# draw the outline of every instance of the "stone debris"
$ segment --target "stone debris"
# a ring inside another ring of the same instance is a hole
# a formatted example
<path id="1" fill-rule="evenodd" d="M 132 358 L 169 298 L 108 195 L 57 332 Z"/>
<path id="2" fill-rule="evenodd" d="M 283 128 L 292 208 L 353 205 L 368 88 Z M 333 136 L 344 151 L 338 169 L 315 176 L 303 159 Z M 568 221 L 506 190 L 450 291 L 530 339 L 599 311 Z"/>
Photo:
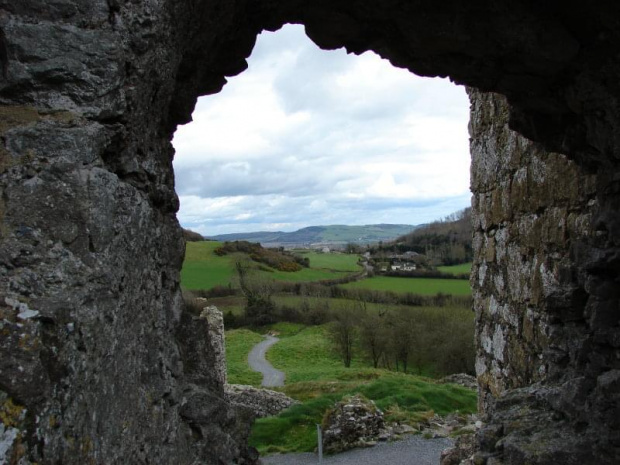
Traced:
<path id="1" fill-rule="evenodd" d="M 457 413 L 452 413 L 445 416 L 435 415 L 427 420 L 419 423 L 418 427 L 420 432 L 426 437 L 432 438 L 445 437 L 466 434 L 472 434 L 482 427 L 482 423 L 475 414 L 469 414 L 465 415 Z"/>
<path id="2" fill-rule="evenodd" d="M 389 441 L 397 439 L 406 434 L 419 434 L 428 439 L 453 437 L 454 436 L 471 436 L 484 425 L 475 414 L 463 414 L 455 413 L 444 416 L 434 415 L 428 419 L 420 422 L 415 427 L 405 424 L 398 423 L 386 424 L 382 411 L 376 407 L 375 403 L 358 394 L 354 396 L 346 397 L 335 405 L 333 409 L 326 414 L 323 423 L 323 446 L 326 453 L 337 453 L 354 448 L 374 446 L 378 441 Z"/>
<path id="3" fill-rule="evenodd" d="M 280 392 L 270 390 L 257 388 L 247 385 L 227 384 L 225 387 L 225 395 L 227 399 L 231 404 L 248 408 L 259 418 L 276 415 L 293 405 L 300 403 Z"/>
<path id="4" fill-rule="evenodd" d="M 473 465 L 474 463 L 473 458 L 476 451 L 476 445 L 475 436 L 472 434 L 466 434 L 458 437 L 453 447 L 445 449 L 441 454 L 440 465 Z"/>
<path id="5" fill-rule="evenodd" d="M 475 377 L 464 373 L 459 373 L 457 374 L 452 374 L 440 379 L 438 383 L 447 384 L 456 384 L 467 388 L 476 390 L 479 386 Z"/>
<path id="6" fill-rule="evenodd" d="M 346 397 L 335 405 L 333 409 L 326 414 L 323 423 L 323 448 L 326 453 L 336 453 L 359 447 L 367 447 L 375 445 L 380 440 L 384 441 L 393 437 L 393 432 L 386 428 L 383 412 L 377 408 L 374 402 L 360 395 Z"/>
<path id="7" fill-rule="evenodd" d="M 35 310 L 27 309 L 18 314 L 17 317 L 22 320 L 25 320 L 37 317 L 38 316 L 40 312 Z"/>
<path id="8" fill-rule="evenodd" d="M 0 464 L 4 465 L 10 463 L 10 454 L 13 445 L 19 434 L 19 430 L 11 427 L 5 428 L 5 425 L 0 422 Z"/>

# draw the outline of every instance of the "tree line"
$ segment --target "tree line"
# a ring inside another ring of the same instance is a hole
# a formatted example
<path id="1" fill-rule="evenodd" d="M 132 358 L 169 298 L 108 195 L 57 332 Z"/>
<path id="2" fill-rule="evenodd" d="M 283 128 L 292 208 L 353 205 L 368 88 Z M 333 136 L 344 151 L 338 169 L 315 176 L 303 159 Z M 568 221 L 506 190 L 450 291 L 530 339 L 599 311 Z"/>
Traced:
<path id="1" fill-rule="evenodd" d="M 349 367 L 355 358 L 362 358 L 377 368 L 421 374 L 431 373 L 441 375 L 464 372 L 474 374 L 475 349 L 474 344 L 474 320 L 469 309 L 461 307 L 416 309 L 406 308 L 382 312 L 367 311 L 364 302 L 351 302 L 349 306 L 332 313 L 329 334 L 334 349 L 341 359 L 345 367 Z"/>
<path id="2" fill-rule="evenodd" d="M 450 215 L 440 221 L 436 221 L 423 226 L 406 235 L 400 237 L 392 242 L 375 246 L 370 248 L 373 255 L 389 252 L 401 253 L 407 251 L 414 251 L 425 256 L 429 265 L 453 265 L 472 261 L 473 257 L 472 241 L 471 208 L 467 208 Z"/>

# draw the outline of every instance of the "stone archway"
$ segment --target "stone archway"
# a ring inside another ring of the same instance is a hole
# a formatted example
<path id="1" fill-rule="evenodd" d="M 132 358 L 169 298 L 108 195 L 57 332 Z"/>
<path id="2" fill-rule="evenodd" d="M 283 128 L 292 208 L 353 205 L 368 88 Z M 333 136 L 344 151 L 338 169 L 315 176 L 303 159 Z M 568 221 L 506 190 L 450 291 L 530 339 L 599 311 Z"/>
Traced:
<path id="1" fill-rule="evenodd" d="M 445 75 L 472 88 L 472 137 L 476 263 L 472 279 L 478 316 L 479 380 L 489 423 L 480 436 L 481 458 L 493 463 L 612 463 L 618 458 L 620 369 L 619 365 L 618 217 L 619 90 L 620 6 L 547 3 L 544 7 L 525 0 L 502 5 L 489 1 L 355 1 L 346 0 L 174 1 L 59 0 L 52 3 L 29 0 L 0 4 L 0 105 L 1 266 L 0 395 L 5 453 L 41 463 L 208 463 L 253 462 L 244 443 L 246 431 L 241 413 L 234 414 L 221 399 L 222 387 L 212 374 L 214 360 L 205 337 L 205 321 L 183 311 L 178 284 L 183 244 L 174 214 L 178 206 L 173 184 L 170 139 L 177 124 L 188 121 L 197 96 L 218 91 L 228 76 L 242 72 L 258 32 L 290 22 L 303 23 L 309 36 L 322 48 L 346 47 L 357 54 L 370 48 L 396 65 L 423 75 Z M 506 123 L 534 142 L 507 130 Z"/>

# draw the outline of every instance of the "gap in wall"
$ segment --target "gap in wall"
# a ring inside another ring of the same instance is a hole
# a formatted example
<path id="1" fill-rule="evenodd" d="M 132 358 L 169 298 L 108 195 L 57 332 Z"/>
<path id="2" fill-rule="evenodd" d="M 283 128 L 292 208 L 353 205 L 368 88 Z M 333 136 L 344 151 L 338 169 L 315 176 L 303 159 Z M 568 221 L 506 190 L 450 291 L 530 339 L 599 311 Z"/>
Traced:
<path id="1" fill-rule="evenodd" d="M 278 32 L 260 34 L 247 71 L 231 79 L 219 94 L 199 99 L 191 123 L 178 129 L 173 142 L 177 151 L 174 164 L 177 191 L 182 205 L 177 217 L 183 227 L 209 237 L 222 234 L 264 231 L 293 231 L 309 226 L 331 225 L 406 224 L 417 225 L 439 220 L 470 205 L 469 178 L 470 164 L 468 131 L 469 101 L 464 89 L 444 79 L 419 78 L 370 52 L 357 57 L 342 51 L 322 51 L 307 38 L 301 26 L 286 26 Z M 189 261 L 196 269 L 186 274 L 198 286 L 205 286 L 207 269 L 218 292 L 209 293 L 202 287 L 188 287 L 184 295 L 186 302 L 195 302 L 199 313 L 206 303 L 192 300 L 200 293 L 225 314 L 229 383 L 260 385 L 261 375 L 248 369 L 246 349 L 262 340 L 258 333 L 294 327 L 300 338 L 281 340 L 275 350 L 284 351 L 300 372 L 288 372 L 284 392 L 303 378 L 333 386 L 344 367 L 338 357 L 325 348 L 331 343 L 329 325 L 347 324 L 347 331 L 370 324 L 385 347 L 388 339 L 402 341 L 398 349 L 394 343 L 369 365 L 358 349 L 343 365 L 350 370 L 378 370 L 377 380 L 386 384 L 401 373 L 437 377 L 461 371 L 473 372 L 473 317 L 469 295 L 458 295 L 441 300 L 447 292 L 434 288 L 435 301 L 427 290 L 406 290 L 426 296 L 416 303 L 355 301 L 347 297 L 331 297 L 315 287 L 296 294 L 273 277 L 278 271 L 234 256 L 236 271 L 220 271 L 198 262 L 198 253 L 215 262 L 214 248 L 220 243 L 187 244 Z M 300 251 L 312 263 L 332 260 L 334 254 Z M 250 442 L 264 453 L 284 438 L 266 436 L 266 444 Z M 306 357 L 301 352 L 314 343 L 323 348 Z M 350 255 L 352 270 L 342 274 L 355 274 L 358 259 Z M 407 396 L 418 388 L 402 380 Z M 446 368 L 449 358 L 458 359 L 459 368 Z M 468 409 L 475 408 L 475 400 L 469 399 Z M 467 293 L 469 281 L 452 279 L 463 283 Z M 413 279 L 388 277 L 409 283 Z"/>
<path id="2" fill-rule="evenodd" d="M 219 94 L 199 99 L 190 124 L 179 127 L 174 139 L 176 188 L 181 202 L 178 218 L 183 226 L 205 235 L 266 230 L 295 230 L 310 225 L 395 223 L 404 224 L 426 224 L 470 205 L 468 128 L 469 104 L 464 88 L 453 85 L 446 79 L 420 78 L 383 60 L 370 51 L 360 56 L 348 55 L 344 50 L 322 51 L 308 39 L 300 25 L 286 25 L 280 31 L 262 33 L 250 58 L 248 70 L 231 80 Z"/>

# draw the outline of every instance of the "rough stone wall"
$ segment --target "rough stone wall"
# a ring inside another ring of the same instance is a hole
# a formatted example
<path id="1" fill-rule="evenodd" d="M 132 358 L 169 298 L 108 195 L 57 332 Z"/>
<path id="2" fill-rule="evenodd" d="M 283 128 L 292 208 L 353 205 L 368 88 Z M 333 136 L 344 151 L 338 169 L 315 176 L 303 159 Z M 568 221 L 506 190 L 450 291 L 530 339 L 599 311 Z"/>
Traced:
<path id="1" fill-rule="evenodd" d="M 244 460 L 247 425 L 240 423 L 223 398 L 223 386 L 210 370 L 214 363 L 205 320 L 184 311 L 179 286 L 179 271 L 185 248 L 175 214 L 178 207 L 171 166 L 173 152 L 167 125 L 184 43 L 192 33 L 191 10 L 165 1 L 124 2 L 98 0 L 0 1 L 0 53 L 4 72 L 0 79 L 0 276 L 0 391 L 2 463 L 126 464 L 131 463 L 230 463 Z"/>
<path id="2" fill-rule="evenodd" d="M 473 211 L 475 261 L 471 276 L 476 312 L 478 353 L 476 368 L 480 389 L 480 410 L 488 413 L 490 422 L 481 438 L 484 457 L 494 457 L 495 463 L 616 463 L 620 455 L 620 422 L 617 408 L 620 392 L 618 322 L 617 248 L 610 244 L 605 222 L 616 218 L 605 218 L 599 203 L 609 187 L 594 174 L 589 174 L 561 154 L 545 152 L 542 147 L 507 129 L 508 109 L 504 97 L 470 90 Z"/>

